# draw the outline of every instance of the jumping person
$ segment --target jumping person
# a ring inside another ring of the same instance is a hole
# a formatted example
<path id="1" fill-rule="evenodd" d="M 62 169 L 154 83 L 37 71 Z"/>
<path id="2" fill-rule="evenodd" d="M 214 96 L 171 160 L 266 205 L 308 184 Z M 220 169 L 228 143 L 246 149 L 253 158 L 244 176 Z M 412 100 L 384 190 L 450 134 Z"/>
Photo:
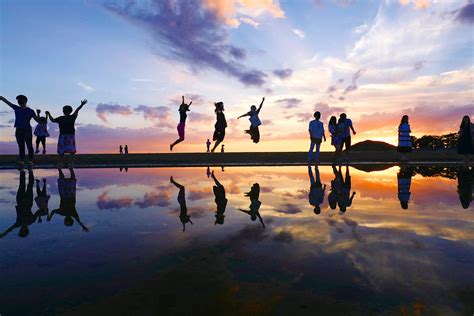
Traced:
<path id="1" fill-rule="evenodd" d="M 39 110 L 36 110 L 38 121 L 38 123 L 36 127 L 35 126 L 34 134 L 36 137 L 36 147 L 35 154 L 39 154 L 39 146 L 41 142 L 43 149 L 42 153 L 46 155 L 46 137 L 50 136 L 48 132 L 47 125 L 47 118 L 46 116 L 42 117 L 40 116 L 41 110 L 37 109 Z"/>
<path id="2" fill-rule="evenodd" d="M 308 154 L 308 162 L 312 160 L 319 161 L 320 145 L 321 147 L 322 140 L 326 141 L 326 138 L 323 123 L 319 121 L 321 115 L 319 111 L 317 111 L 313 114 L 315 119 L 310 122 L 309 125 L 310 143 L 311 141 L 310 148 Z M 316 146 L 316 150 L 313 156 L 313 150 Z"/>
<path id="3" fill-rule="evenodd" d="M 213 190 L 215 197 L 216 208 L 217 208 L 215 216 L 216 220 L 215 221 L 215 225 L 218 224 L 223 225 L 224 221 L 225 215 L 224 215 L 228 200 L 226 198 L 226 194 L 224 186 L 219 182 L 215 176 L 214 171 L 212 171 L 211 176 L 214 181 L 215 185 L 213 186 Z"/>
<path id="4" fill-rule="evenodd" d="M 334 116 L 332 116 L 328 124 L 328 129 L 330 133 L 331 137 L 331 143 L 334 147 L 335 149 L 334 162 L 339 158 L 340 160 L 341 152 L 342 140 L 338 129 L 337 118 Z"/>
<path id="5" fill-rule="evenodd" d="M 170 183 L 174 184 L 179 190 L 178 196 L 177 200 L 180 206 L 180 213 L 179 218 L 183 226 L 183 233 L 185 230 L 185 224 L 189 222 L 193 225 L 191 218 L 192 217 L 187 214 L 187 210 L 185 194 L 185 187 L 182 185 L 176 182 L 173 177 L 170 177 Z"/>
<path id="6" fill-rule="evenodd" d="M 183 95 L 182 97 L 182 102 L 179 108 L 180 120 L 178 126 L 177 124 L 177 129 L 179 138 L 172 144 L 170 144 L 170 151 L 172 151 L 174 146 L 183 141 L 184 141 L 185 137 L 185 123 L 187 116 L 187 111 L 191 111 L 189 109 L 190 105 L 191 107 L 192 101 L 188 104 L 185 104 L 185 99 Z"/>
<path id="7" fill-rule="evenodd" d="M 398 130 L 398 144 L 397 151 L 402 153 L 402 160 L 403 160 L 407 159 L 404 153 L 410 152 L 412 151 L 412 147 L 410 135 L 411 131 L 409 123 L 409 118 L 407 115 L 403 115 L 403 116 L 399 125 Z"/>
<path id="8" fill-rule="evenodd" d="M 75 122 L 78 116 L 78 113 L 87 102 L 87 100 L 82 100 L 80 105 L 73 113 L 73 108 L 69 105 L 63 106 L 63 114 L 65 115 L 55 118 L 53 118 L 49 111 L 46 111 L 46 114 L 49 118 L 51 122 L 58 123 L 59 127 L 59 135 L 57 147 L 57 151 L 60 157 L 60 160 L 57 167 L 63 167 L 64 159 L 64 155 L 67 153 L 71 155 L 70 167 L 72 167 L 74 162 L 74 156 L 76 152 L 75 133 Z"/>
<path id="9" fill-rule="evenodd" d="M 351 146 L 351 129 L 354 135 L 356 134 L 355 128 L 354 130 L 353 125 L 351 119 L 347 118 L 347 115 L 343 112 L 340 116 L 340 120 L 339 120 L 342 125 L 341 128 L 342 130 L 341 137 L 342 138 L 341 151 L 345 145 L 346 155 L 346 159 L 349 159 L 349 153 Z"/>
<path id="10" fill-rule="evenodd" d="M 12 103 L 2 96 L 0 96 L 0 100 L 4 102 L 14 110 L 15 114 L 15 137 L 18 145 L 19 151 L 19 159 L 18 163 L 23 166 L 25 158 L 25 144 L 28 150 L 28 156 L 29 160 L 26 164 L 32 165 L 34 153 L 32 142 L 32 128 L 30 122 L 32 118 L 38 122 L 38 119 L 35 111 L 30 108 L 28 108 L 27 103 L 28 100 L 26 96 L 22 95 L 18 95 L 16 98 L 18 105 Z"/>
<path id="11" fill-rule="evenodd" d="M 260 139 L 259 127 L 261 124 L 261 122 L 258 116 L 265 100 L 265 97 L 263 97 L 261 102 L 258 108 L 254 105 L 252 105 L 250 111 L 238 117 L 238 119 L 243 118 L 241 117 L 249 116 L 249 120 L 251 124 L 249 130 L 245 130 L 245 134 L 246 133 L 250 134 L 251 138 L 252 139 L 254 143 L 258 143 Z"/>
<path id="12" fill-rule="evenodd" d="M 224 106 L 223 102 L 218 102 L 214 104 L 215 106 L 216 119 L 215 128 L 213 136 L 213 141 L 215 141 L 215 143 L 211 151 L 213 153 L 219 144 L 224 140 L 225 136 L 225 130 L 227 126 L 227 124 L 224 113 Z"/>

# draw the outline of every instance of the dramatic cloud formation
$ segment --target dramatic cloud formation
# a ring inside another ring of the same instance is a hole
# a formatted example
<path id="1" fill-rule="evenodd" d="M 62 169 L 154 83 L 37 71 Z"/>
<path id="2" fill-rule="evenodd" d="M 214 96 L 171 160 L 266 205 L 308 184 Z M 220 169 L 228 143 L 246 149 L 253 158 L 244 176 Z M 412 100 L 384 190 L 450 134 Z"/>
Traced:
<path id="1" fill-rule="evenodd" d="M 301 99 L 293 98 L 283 98 L 285 99 L 280 99 L 274 102 L 284 105 L 283 106 L 283 107 L 289 109 L 297 107 L 302 101 Z"/>
<path id="2" fill-rule="evenodd" d="M 293 70 L 289 68 L 284 68 L 286 69 L 277 69 L 273 71 L 274 75 L 275 75 L 281 79 L 285 79 L 290 77 L 292 75 L 293 71 Z"/>
<path id="3" fill-rule="evenodd" d="M 457 16 L 457 20 L 459 20 L 461 22 L 469 24 L 474 24 L 474 2 L 469 2 L 471 3 L 466 4 L 459 12 Z"/>
<path id="4" fill-rule="evenodd" d="M 235 24 L 235 20 L 229 20 L 228 15 L 233 9 L 233 2 L 225 1 L 204 1 L 204 8 L 201 1 L 195 0 L 151 0 L 146 3 L 130 2 L 124 5 L 108 3 L 104 4 L 109 10 L 142 27 L 151 33 L 160 48 L 167 47 L 166 50 L 161 49 L 159 53 L 166 57 L 180 60 L 186 63 L 196 72 L 199 68 L 210 68 L 236 78 L 245 85 L 262 86 L 268 76 L 258 69 L 248 69 L 241 61 L 245 56 L 244 50 L 227 43 L 227 32 L 221 22 L 223 18 L 228 23 Z M 278 16 L 282 15 L 271 1 L 251 2 L 241 0 L 239 4 L 247 8 L 258 10 L 266 9 Z"/>
<path id="5" fill-rule="evenodd" d="M 128 207 L 133 204 L 133 199 L 129 197 L 123 197 L 114 199 L 109 197 L 108 192 L 109 191 L 106 191 L 97 197 L 97 205 L 100 210 L 113 210 Z"/>
<path id="6" fill-rule="evenodd" d="M 142 201 L 136 201 L 135 204 L 136 205 L 140 208 L 146 208 L 154 206 L 163 207 L 170 206 L 171 204 L 171 194 L 167 188 L 160 188 L 159 192 L 155 192 L 145 193 L 145 194 Z"/>
<path id="7" fill-rule="evenodd" d="M 133 112 L 130 106 L 129 106 L 114 104 L 99 103 L 96 108 L 96 112 L 98 117 L 104 122 L 108 122 L 108 115 L 111 114 L 115 114 L 128 116 L 133 114 Z"/>

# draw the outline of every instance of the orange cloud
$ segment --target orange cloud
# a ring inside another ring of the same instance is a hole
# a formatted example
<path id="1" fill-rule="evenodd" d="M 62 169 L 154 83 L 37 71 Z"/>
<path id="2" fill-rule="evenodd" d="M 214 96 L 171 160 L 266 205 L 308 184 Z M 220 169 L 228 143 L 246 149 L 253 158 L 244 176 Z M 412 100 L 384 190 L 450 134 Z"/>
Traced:
<path id="1" fill-rule="evenodd" d="M 430 0 L 399 0 L 399 2 L 403 5 L 407 5 L 411 3 L 413 4 L 416 9 L 425 9 L 429 7 L 431 5 L 432 1 Z"/>

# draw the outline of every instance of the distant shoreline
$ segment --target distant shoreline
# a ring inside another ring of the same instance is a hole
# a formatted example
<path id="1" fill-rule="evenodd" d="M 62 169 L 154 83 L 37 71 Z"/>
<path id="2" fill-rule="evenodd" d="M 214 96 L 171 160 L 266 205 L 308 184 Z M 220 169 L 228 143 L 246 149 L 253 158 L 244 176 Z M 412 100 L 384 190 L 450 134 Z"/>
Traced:
<path id="1" fill-rule="evenodd" d="M 307 165 L 307 152 L 231 152 L 210 154 L 202 153 L 159 153 L 122 155 L 118 154 L 77 154 L 75 161 L 75 168 L 107 168 L 130 167 L 187 167 L 210 166 L 278 166 Z M 454 151 L 434 151 L 416 151 L 407 154 L 407 160 L 404 164 L 463 164 L 463 157 Z M 377 164 L 396 165 L 401 163 L 401 154 L 394 150 L 385 151 L 355 151 L 351 152 L 349 164 Z M 58 160 L 58 155 L 36 155 L 34 161 L 35 168 L 55 168 Z M 0 169 L 17 169 L 17 155 L 0 155 Z M 332 164 L 333 152 L 321 152 L 320 157 L 320 165 Z"/>

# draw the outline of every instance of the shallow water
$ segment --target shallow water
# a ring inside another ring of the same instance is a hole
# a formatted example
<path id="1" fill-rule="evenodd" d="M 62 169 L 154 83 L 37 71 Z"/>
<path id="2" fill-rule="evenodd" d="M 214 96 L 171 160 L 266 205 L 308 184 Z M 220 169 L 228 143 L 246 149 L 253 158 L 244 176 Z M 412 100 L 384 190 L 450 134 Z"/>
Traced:
<path id="1" fill-rule="evenodd" d="M 474 209 L 472 199 L 474 179 L 473 169 L 432 167 L 401 169 L 397 167 L 370 172 L 344 167 L 312 167 L 266 167 L 214 168 L 216 183 L 204 168 L 108 169 L 76 169 L 74 181 L 66 169 L 62 180 L 56 170 L 35 170 L 33 175 L 16 171 L 0 171 L 0 315 L 83 314 L 92 315 L 105 313 L 159 315 L 198 313 L 235 315 L 342 314 L 372 314 L 471 315 L 474 311 Z M 47 193 L 37 193 L 35 178 L 41 190 L 45 179 Z"/>

